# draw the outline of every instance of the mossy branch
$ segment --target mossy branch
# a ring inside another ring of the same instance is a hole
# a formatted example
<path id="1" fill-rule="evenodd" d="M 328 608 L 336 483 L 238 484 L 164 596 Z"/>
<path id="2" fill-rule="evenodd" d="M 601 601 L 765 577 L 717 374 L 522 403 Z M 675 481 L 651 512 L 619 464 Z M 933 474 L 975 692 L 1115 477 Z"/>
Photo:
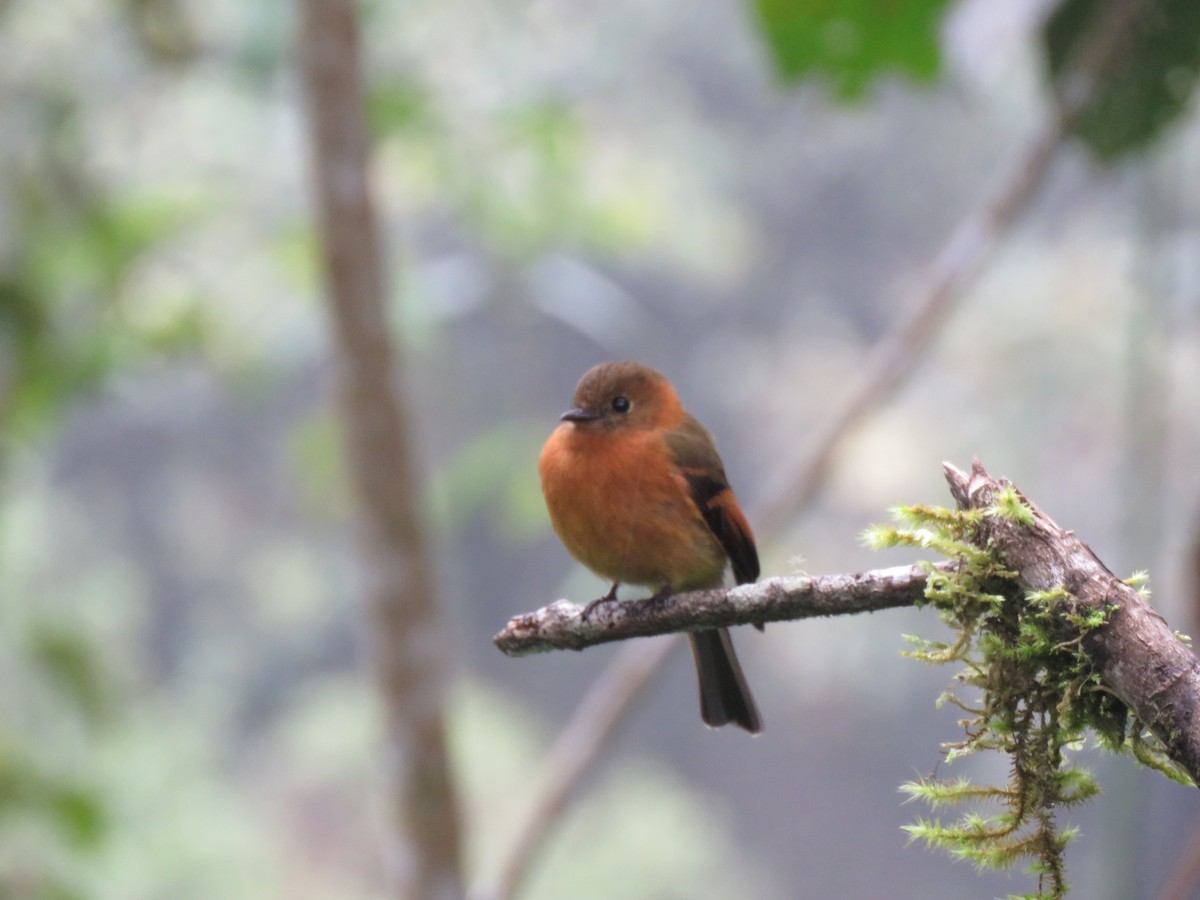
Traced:
<path id="1" fill-rule="evenodd" d="M 977 460 L 969 473 L 946 464 L 946 478 L 961 509 L 974 511 L 999 509 L 1002 498 L 1016 495 L 1027 512 L 1018 516 L 984 515 L 970 543 L 977 547 L 992 547 L 1001 553 L 1021 592 L 1044 606 L 1045 616 L 1054 626 L 1060 643 L 1076 641 L 1093 674 L 1090 687 L 1117 697 L 1160 743 L 1170 759 L 1196 783 L 1200 783 L 1200 660 L 1146 601 L 1137 578 L 1128 583 L 1115 576 L 1075 534 L 1059 526 L 1006 480 L 991 477 Z"/>
<path id="2" fill-rule="evenodd" d="M 1007 869 L 1023 859 L 1039 877 L 1037 898 L 1062 898 L 1067 892 L 1065 848 L 1076 832 L 1058 826 L 1056 812 L 1084 803 L 1100 790 L 1092 774 L 1071 764 L 1067 753 L 1090 732 L 1110 749 L 1127 751 L 1144 764 L 1184 782 L 1188 748 L 1167 744 L 1177 733 L 1164 726 L 1161 698 L 1187 676 L 1190 653 L 1145 603 L 1144 574 L 1121 583 L 1075 536 L 1062 530 L 1007 481 L 992 479 L 977 461 L 968 475 L 948 464 L 945 471 L 959 510 L 910 507 L 896 511 L 902 527 L 874 528 L 870 534 L 877 542 L 933 548 L 959 563 L 951 571 L 930 576 L 925 596 L 957 637 L 950 644 L 913 639 L 909 656 L 933 664 L 962 664 L 955 687 L 941 697 L 968 713 L 962 740 L 943 745 L 946 762 L 981 751 L 1003 752 L 1010 758 L 1010 779 L 1002 786 L 978 786 L 964 780 L 921 780 L 900 789 L 935 810 L 951 806 L 967 806 L 954 823 L 922 818 L 905 829 L 910 836 L 983 868 Z M 1123 668 L 1158 665 L 1161 659 L 1179 659 L 1182 673 L 1151 690 Z M 1158 716 L 1152 737 L 1143 734 L 1142 716 Z M 967 702 L 958 695 L 965 689 L 978 693 Z"/>

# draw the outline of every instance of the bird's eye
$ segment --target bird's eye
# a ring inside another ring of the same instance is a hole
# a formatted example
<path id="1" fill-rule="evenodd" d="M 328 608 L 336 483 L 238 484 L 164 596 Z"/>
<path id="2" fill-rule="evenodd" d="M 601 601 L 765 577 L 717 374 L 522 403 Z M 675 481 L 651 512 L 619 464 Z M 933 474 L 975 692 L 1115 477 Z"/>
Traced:
<path id="1" fill-rule="evenodd" d="M 613 410 L 618 413 L 628 413 L 632 405 L 630 401 L 627 397 L 621 395 L 614 398 L 611 405 Z"/>

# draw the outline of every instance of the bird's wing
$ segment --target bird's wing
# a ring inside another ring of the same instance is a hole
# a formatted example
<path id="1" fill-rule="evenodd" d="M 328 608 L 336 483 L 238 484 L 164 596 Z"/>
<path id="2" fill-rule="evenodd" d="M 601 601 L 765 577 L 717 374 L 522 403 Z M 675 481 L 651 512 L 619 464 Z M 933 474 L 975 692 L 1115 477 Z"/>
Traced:
<path id="1" fill-rule="evenodd" d="M 665 433 L 665 439 L 676 466 L 687 482 L 692 498 L 710 529 L 717 538 L 729 557 L 737 584 L 752 582 L 759 576 L 760 567 L 752 532 L 727 481 L 722 462 L 710 433 L 689 414 L 678 427 Z"/>

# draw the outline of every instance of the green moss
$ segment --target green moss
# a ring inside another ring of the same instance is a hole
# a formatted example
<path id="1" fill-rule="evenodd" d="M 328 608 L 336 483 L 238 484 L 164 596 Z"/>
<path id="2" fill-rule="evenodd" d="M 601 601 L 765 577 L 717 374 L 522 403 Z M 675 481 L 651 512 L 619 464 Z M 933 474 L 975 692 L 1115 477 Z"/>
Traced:
<path id="1" fill-rule="evenodd" d="M 1066 752 L 1081 745 L 1089 732 L 1107 749 L 1130 752 L 1139 760 L 1175 778 L 1179 773 L 1124 705 L 1102 685 L 1082 644 L 1087 632 L 1103 626 L 1109 611 L 1082 607 L 1064 587 L 1042 592 L 1022 592 L 996 549 L 978 547 L 978 525 L 988 516 L 1032 525 L 1034 514 L 1015 489 L 1004 493 L 989 510 L 964 512 L 920 506 L 903 507 L 893 511 L 899 525 L 878 526 L 867 532 L 867 542 L 879 546 L 910 546 L 931 549 L 958 563 L 951 573 L 931 568 L 925 598 L 951 629 L 953 638 L 942 643 L 909 636 L 908 656 L 928 663 L 961 665 L 954 687 L 938 699 L 963 711 L 963 740 L 943 745 L 946 762 L 982 751 L 1004 752 L 1010 759 L 1010 779 L 1004 785 L 976 785 L 965 779 L 946 781 L 924 779 L 901 786 L 902 792 L 936 810 L 965 806 L 958 820 L 922 819 L 905 828 L 911 838 L 987 869 L 1007 869 L 1021 862 L 1039 878 L 1036 897 L 1060 898 L 1068 892 L 1063 854 L 1075 831 L 1058 826 L 1056 815 L 1095 796 L 1100 789 L 1090 772 L 1071 764 Z"/>
<path id="2" fill-rule="evenodd" d="M 994 515 L 1002 517 L 1016 523 L 1028 526 L 1033 525 L 1034 519 L 1032 510 L 1025 502 L 1019 491 L 1013 485 L 1007 485 L 998 492 L 994 506 L 987 511 L 987 515 Z"/>

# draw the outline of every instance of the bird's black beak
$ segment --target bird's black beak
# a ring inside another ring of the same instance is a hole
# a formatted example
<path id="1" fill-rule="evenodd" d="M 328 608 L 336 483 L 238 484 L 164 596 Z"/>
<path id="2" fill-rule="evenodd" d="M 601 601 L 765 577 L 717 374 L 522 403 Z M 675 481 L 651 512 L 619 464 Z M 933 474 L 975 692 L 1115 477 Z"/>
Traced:
<path id="1" fill-rule="evenodd" d="M 579 422 L 587 422 L 595 420 L 599 418 L 599 414 L 582 408 L 573 408 L 563 413 L 560 418 L 562 421 Z"/>

